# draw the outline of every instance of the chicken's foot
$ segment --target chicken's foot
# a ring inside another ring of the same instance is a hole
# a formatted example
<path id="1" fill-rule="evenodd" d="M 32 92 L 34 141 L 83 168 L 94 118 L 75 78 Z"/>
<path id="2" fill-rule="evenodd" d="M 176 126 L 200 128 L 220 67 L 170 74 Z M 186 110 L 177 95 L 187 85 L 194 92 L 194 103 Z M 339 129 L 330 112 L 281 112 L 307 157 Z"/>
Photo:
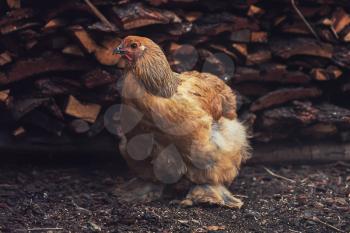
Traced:
<path id="1" fill-rule="evenodd" d="M 227 207 L 232 208 L 241 208 L 243 204 L 241 200 L 233 196 L 233 195 L 225 186 L 221 185 L 197 185 L 190 190 L 185 199 L 180 202 L 180 205 L 185 206 L 191 206 L 195 204 L 203 204 L 218 205 Z"/>

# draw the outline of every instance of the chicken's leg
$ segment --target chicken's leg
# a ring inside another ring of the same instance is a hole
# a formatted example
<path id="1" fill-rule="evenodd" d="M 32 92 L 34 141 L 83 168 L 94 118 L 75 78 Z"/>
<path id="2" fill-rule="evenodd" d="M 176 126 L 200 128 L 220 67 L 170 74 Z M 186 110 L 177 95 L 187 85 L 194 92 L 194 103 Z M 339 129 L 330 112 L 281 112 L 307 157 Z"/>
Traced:
<path id="1" fill-rule="evenodd" d="M 180 202 L 180 205 L 185 206 L 191 206 L 195 204 L 210 204 L 223 206 L 231 208 L 241 208 L 243 204 L 241 200 L 233 196 L 233 195 L 225 186 L 221 185 L 197 185 L 190 190 L 185 199 Z"/>
<path id="2" fill-rule="evenodd" d="M 140 178 L 134 178 L 115 190 L 114 193 L 120 200 L 128 202 L 138 202 L 145 203 L 153 201 L 159 199 L 162 195 L 164 187 L 164 185 L 162 184 L 158 184 L 151 182 L 139 179 Z"/>

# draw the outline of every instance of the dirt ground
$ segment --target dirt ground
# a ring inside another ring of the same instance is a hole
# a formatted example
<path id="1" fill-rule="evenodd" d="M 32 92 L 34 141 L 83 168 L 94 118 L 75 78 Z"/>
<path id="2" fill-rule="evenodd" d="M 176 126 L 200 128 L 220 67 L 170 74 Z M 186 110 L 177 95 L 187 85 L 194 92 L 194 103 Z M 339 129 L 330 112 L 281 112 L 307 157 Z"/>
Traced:
<path id="1" fill-rule="evenodd" d="M 267 171 L 263 166 L 243 167 L 239 176 L 230 189 L 246 203 L 242 209 L 228 209 L 212 206 L 185 208 L 169 205 L 170 198 L 148 204 L 127 204 L 118 202 L 117 197 L 112 194 L 112 190 L 129 178 L 128 171 L 123 171 L 114 163 L 103 163 L 87 162 L 83 164 L 77 163 L 55 163 L 45 164 L 37 163 L 4 163 L 0 165 L 0 232 L 156 232 L 310 232 L 350 232 L 350 164 L 341 163 L 313 166 L 299 166 L 267 167 Z M 267 172 L 271 171 L 290 180 L 274 176 Z"/>

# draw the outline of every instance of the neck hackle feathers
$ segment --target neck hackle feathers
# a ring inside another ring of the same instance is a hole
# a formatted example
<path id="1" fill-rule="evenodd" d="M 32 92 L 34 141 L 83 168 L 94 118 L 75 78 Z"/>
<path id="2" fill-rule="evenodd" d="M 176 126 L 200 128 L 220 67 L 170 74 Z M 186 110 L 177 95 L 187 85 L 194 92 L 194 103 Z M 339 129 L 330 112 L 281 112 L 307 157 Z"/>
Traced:
<path id="1" fill-rule="evenodd" d="M 128 72 L 132 72 L 134 76 L 146 90 L 150 93 L 154 95 L 163 97 L 168 98 L 172 96 L 176 91 L 179 84 L 179 80 L 176 74 L 172 71 L 170 66 L 162 50 L 159 46 L 149 39 L 141 37 L 132 37 L 132 39 L 140 42 L 141 46 L 144 46 L 144 50 L 142 55 L 137 59 L 133 65 L 128 68 Z"/>

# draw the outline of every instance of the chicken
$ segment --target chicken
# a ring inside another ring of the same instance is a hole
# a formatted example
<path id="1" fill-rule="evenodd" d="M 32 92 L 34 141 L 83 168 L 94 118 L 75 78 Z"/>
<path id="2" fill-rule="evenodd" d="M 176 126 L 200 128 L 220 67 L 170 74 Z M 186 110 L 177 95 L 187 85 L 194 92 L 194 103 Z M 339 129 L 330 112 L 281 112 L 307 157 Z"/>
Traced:
<path id="1" fill-rule="evenodd" d="M 125 59 L 126 63 L 125 73 L 123 79 L 121 121 L 123 131 L 119 149 L 129 166 L 138 176 L 117 191 L 123 200 L 147 202 L 160 198 L 166 186 L 174 186 L 181 183 L 190 183 L 192 187 L 185 198 L 178 203 L 187 206 L 204 203 L 215 204 L 232 208 L 240 208 L 243 202 L 237 198 L 227 189 L 237 175 L 241 163 L 249 157 L 249 147 L 245 127 L 237 120 L 236 109 L 236 97 L 230 88 L 219 78 L 208 73 L 201 73 L 194 71 L 179 74 L 173 72 L 161 48 L 150 39 L 136 36 L 127 36 L 114 51 Z"/>

